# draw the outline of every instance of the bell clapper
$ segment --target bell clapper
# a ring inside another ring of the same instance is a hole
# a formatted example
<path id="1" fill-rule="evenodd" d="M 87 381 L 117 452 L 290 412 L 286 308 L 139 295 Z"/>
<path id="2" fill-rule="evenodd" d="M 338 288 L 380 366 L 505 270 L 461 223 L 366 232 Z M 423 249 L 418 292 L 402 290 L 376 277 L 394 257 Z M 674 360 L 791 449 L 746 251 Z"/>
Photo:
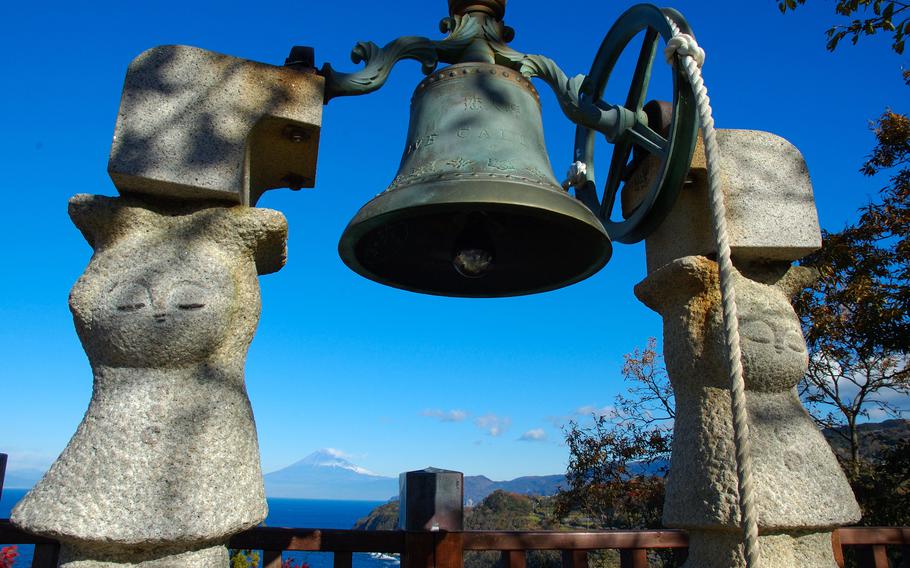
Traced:
<path id="1" fill-rule="evenodd" d="M 494 265 L 494 249 L 489 231 L 487 227 L 487 219 L 482 213 L 476 212 L 469 215 L 464 227 L 455 244 L 452 262 L 454 268 L 462 276 L 466 278 L 481 278 L 487 274 Z"/>
<path id="2" fill-rule="evenodd" d="M 469 248 L 456 251 L 452 262 L 454 267 L 458 273 L 466 278 L 480 278 L 486 275 L 493 263 L 493 254 L 485 249 Z"/>

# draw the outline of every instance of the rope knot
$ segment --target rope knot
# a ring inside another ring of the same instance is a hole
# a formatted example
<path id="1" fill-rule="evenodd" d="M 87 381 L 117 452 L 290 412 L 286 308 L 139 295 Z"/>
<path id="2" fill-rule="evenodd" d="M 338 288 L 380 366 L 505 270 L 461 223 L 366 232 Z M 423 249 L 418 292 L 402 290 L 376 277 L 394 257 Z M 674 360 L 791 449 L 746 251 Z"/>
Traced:
<path id="1" fill-rule="evenodd" d="M 705 51 L 699 46 L 694 37 L 688 34 L 680 33 L 670 39 L 667 43 L 664 53 L 667 63 L 672 65 L 675 55 L 678 54 L 683 57 L 691 56 L 699 68 L 703 66 L 705 59 Z"/>
<path id="2" fill-rule="evenodd" d="M 571 187 L 578 187 L 587 181 L 586 172 L 587 168 L 585 163 L 580 161 L 575 161 L 569 168 L 567 174 L 567 179 L 562 182 L 562 187 L 566 192 Z"/>

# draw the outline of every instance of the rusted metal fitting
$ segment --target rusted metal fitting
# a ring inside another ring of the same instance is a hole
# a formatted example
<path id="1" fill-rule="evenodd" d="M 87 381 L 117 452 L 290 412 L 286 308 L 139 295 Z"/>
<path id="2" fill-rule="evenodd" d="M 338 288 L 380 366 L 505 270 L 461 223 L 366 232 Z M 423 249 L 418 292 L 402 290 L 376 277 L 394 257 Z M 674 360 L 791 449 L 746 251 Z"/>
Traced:
<path id="1" fill-rule="evenodd" d="M 286 125 L 282 132 L 283 136 L 294 143 L 301 143 L 307 141 L 310 137 L 310 133 L 305 130 L 305 129 L 295 125 Z"/>
<path id="2" fill-rule="evenodd" d="M 450 16 L 461 15 L 471 12 L 484 12 L 493 16 L 498 20 L 502 20 L 504 18 L 506 6 L 506 0 L 449 0 L 449 10 Z"/>
<path id="3" fill-rule="evenodd" d="M 315 69 L 315 53 L 313 47 L 305 46 L 293 46 L 290 51 L 288 56 L 285 61 L 284 66 L 304 70 Z"/>

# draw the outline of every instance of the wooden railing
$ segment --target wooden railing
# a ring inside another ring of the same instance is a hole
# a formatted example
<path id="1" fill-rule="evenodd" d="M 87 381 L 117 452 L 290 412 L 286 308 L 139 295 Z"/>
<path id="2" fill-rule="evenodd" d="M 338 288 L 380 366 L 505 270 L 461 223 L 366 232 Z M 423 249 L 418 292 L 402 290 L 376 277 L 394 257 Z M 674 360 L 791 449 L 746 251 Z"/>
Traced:
<path id="1" fill-rule="evenodd" d="M 672 549 L 683 559 L 688 545 L 686 532 L 674 530 L 562 532 L 540 531 L 514 532 L 494 531 L 427 532 L 423 531 L 371 531 L 324 529 L 299 529 L 262 527 L 249 530 L 234 536 L 229 543 L 230 548 L 262 550 L 264 568 L 280 568 L 282 551 L 333 552 L 334 568 L 352 568 L 352 553 L 365 552 L 401 554 L 403 568 L 462 568 L 464 551 L 498 551 L 502 554 L 502 568 L 525 568 L 527 551 L 547 550 L 562 551 L 564 568 L 586 568 L 590 551 L 609 549 L 619 550 L 621 568 L 644 568 L 648 567 L 647 550 Z M 910 568 L 910 527 L 850 527 L 835 530 L 833 545 L 838 566 L 844 567 L 844 550 L 855 549 L 860 568 Z M 59 546 L 56 541 L 26 533 L 14 527 L 6 520 L 0 520 L 0 544 L 36 544 L 32 568 L 56 568 Z M 900 567 L 888 565 L 887 547 L 903 547 L 903 560 Z"/>

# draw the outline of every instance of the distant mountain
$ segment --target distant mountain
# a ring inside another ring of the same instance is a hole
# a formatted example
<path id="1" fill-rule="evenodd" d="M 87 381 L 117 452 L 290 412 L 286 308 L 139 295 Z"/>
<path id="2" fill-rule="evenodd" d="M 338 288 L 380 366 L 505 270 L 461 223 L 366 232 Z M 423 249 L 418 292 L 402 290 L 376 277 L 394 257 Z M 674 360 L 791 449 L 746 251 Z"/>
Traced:
<path id="1" fill-rule="evenodd" d="M 865 423 L 857 425 L 859 444 L 860 457 L 873 460 L 878 459 L 882 451 L 893 447 L 902 442 L 910 441 L 910 419 L 892 419 L 877 423 Z M 824 429 L 822 432 L 834 451 L 844 458 L 849 458 L 849 445 L 847 441 L 841 434 L 846 434 L 846 426 L 834 429 Z"/>
<path id="2" fill-rule="evenodd" d="M 267 496 L 289 498 L 353 500 L 386 500 L 398 494 L 398 478 L 381 476 L 354 464 L 343 458 L 340 452 L 330 449 L 324 449 L 315 452 L 287 467 L 264 476 L 265 487 Z"/>
<path id="3" fill-rule="evenodd" d="M 491 493 L 500 489 L 508 492 L 529 495 L 547 496 L 555 494 L 565 483 L 565 476 L 558 474 L 543 476 L 526 476 L 507 481 L 493 481 L 484 476 L 465 476 L 464 481 L 465 499 L 478 503 Z"/>
<path id="4" fill-rule="evenodd" d="M 398 478 L 378 475 L 348 461 L 337 450 L 325 449 L 315 452 L 288 467 L 264 475 L 266 494 L 270 497 L 352 500 L 368 500 L 385 501 L 398 495 Z M 498 489 L 517 494 L 547 496 L 554 495 L 565 482 L 565 475 L 556 474 L 543 476 L 526 476 L 507 481 L 494 481 L 482 475 L 465 477 L 465 499 L 476 504 Z M 910 438 L 910 420 L 896 419 L 858 425 L 861 457 L 875 460 L 882 451 Z M 17 469 L 7 470 L 4 488 L 31 488 L 45 472 L 39 469 Z M 828 430 L 822 432 L 835 451 L 845 457 L 849 447 L 836 431 Z M 637 464 L 632 467 L 633 473 L 656 475 L 669 464 L 665 461 L 656 461 L 651 464 Z"/>
<path id="5" fill-rule="evenodd" d="M 35 485 L 40 478 L 44 475 L 45 470 L 37 468 L 19 468 L 8 470 L 6 473 L 3 484 L 4 489 L 29 489 Z"/>

